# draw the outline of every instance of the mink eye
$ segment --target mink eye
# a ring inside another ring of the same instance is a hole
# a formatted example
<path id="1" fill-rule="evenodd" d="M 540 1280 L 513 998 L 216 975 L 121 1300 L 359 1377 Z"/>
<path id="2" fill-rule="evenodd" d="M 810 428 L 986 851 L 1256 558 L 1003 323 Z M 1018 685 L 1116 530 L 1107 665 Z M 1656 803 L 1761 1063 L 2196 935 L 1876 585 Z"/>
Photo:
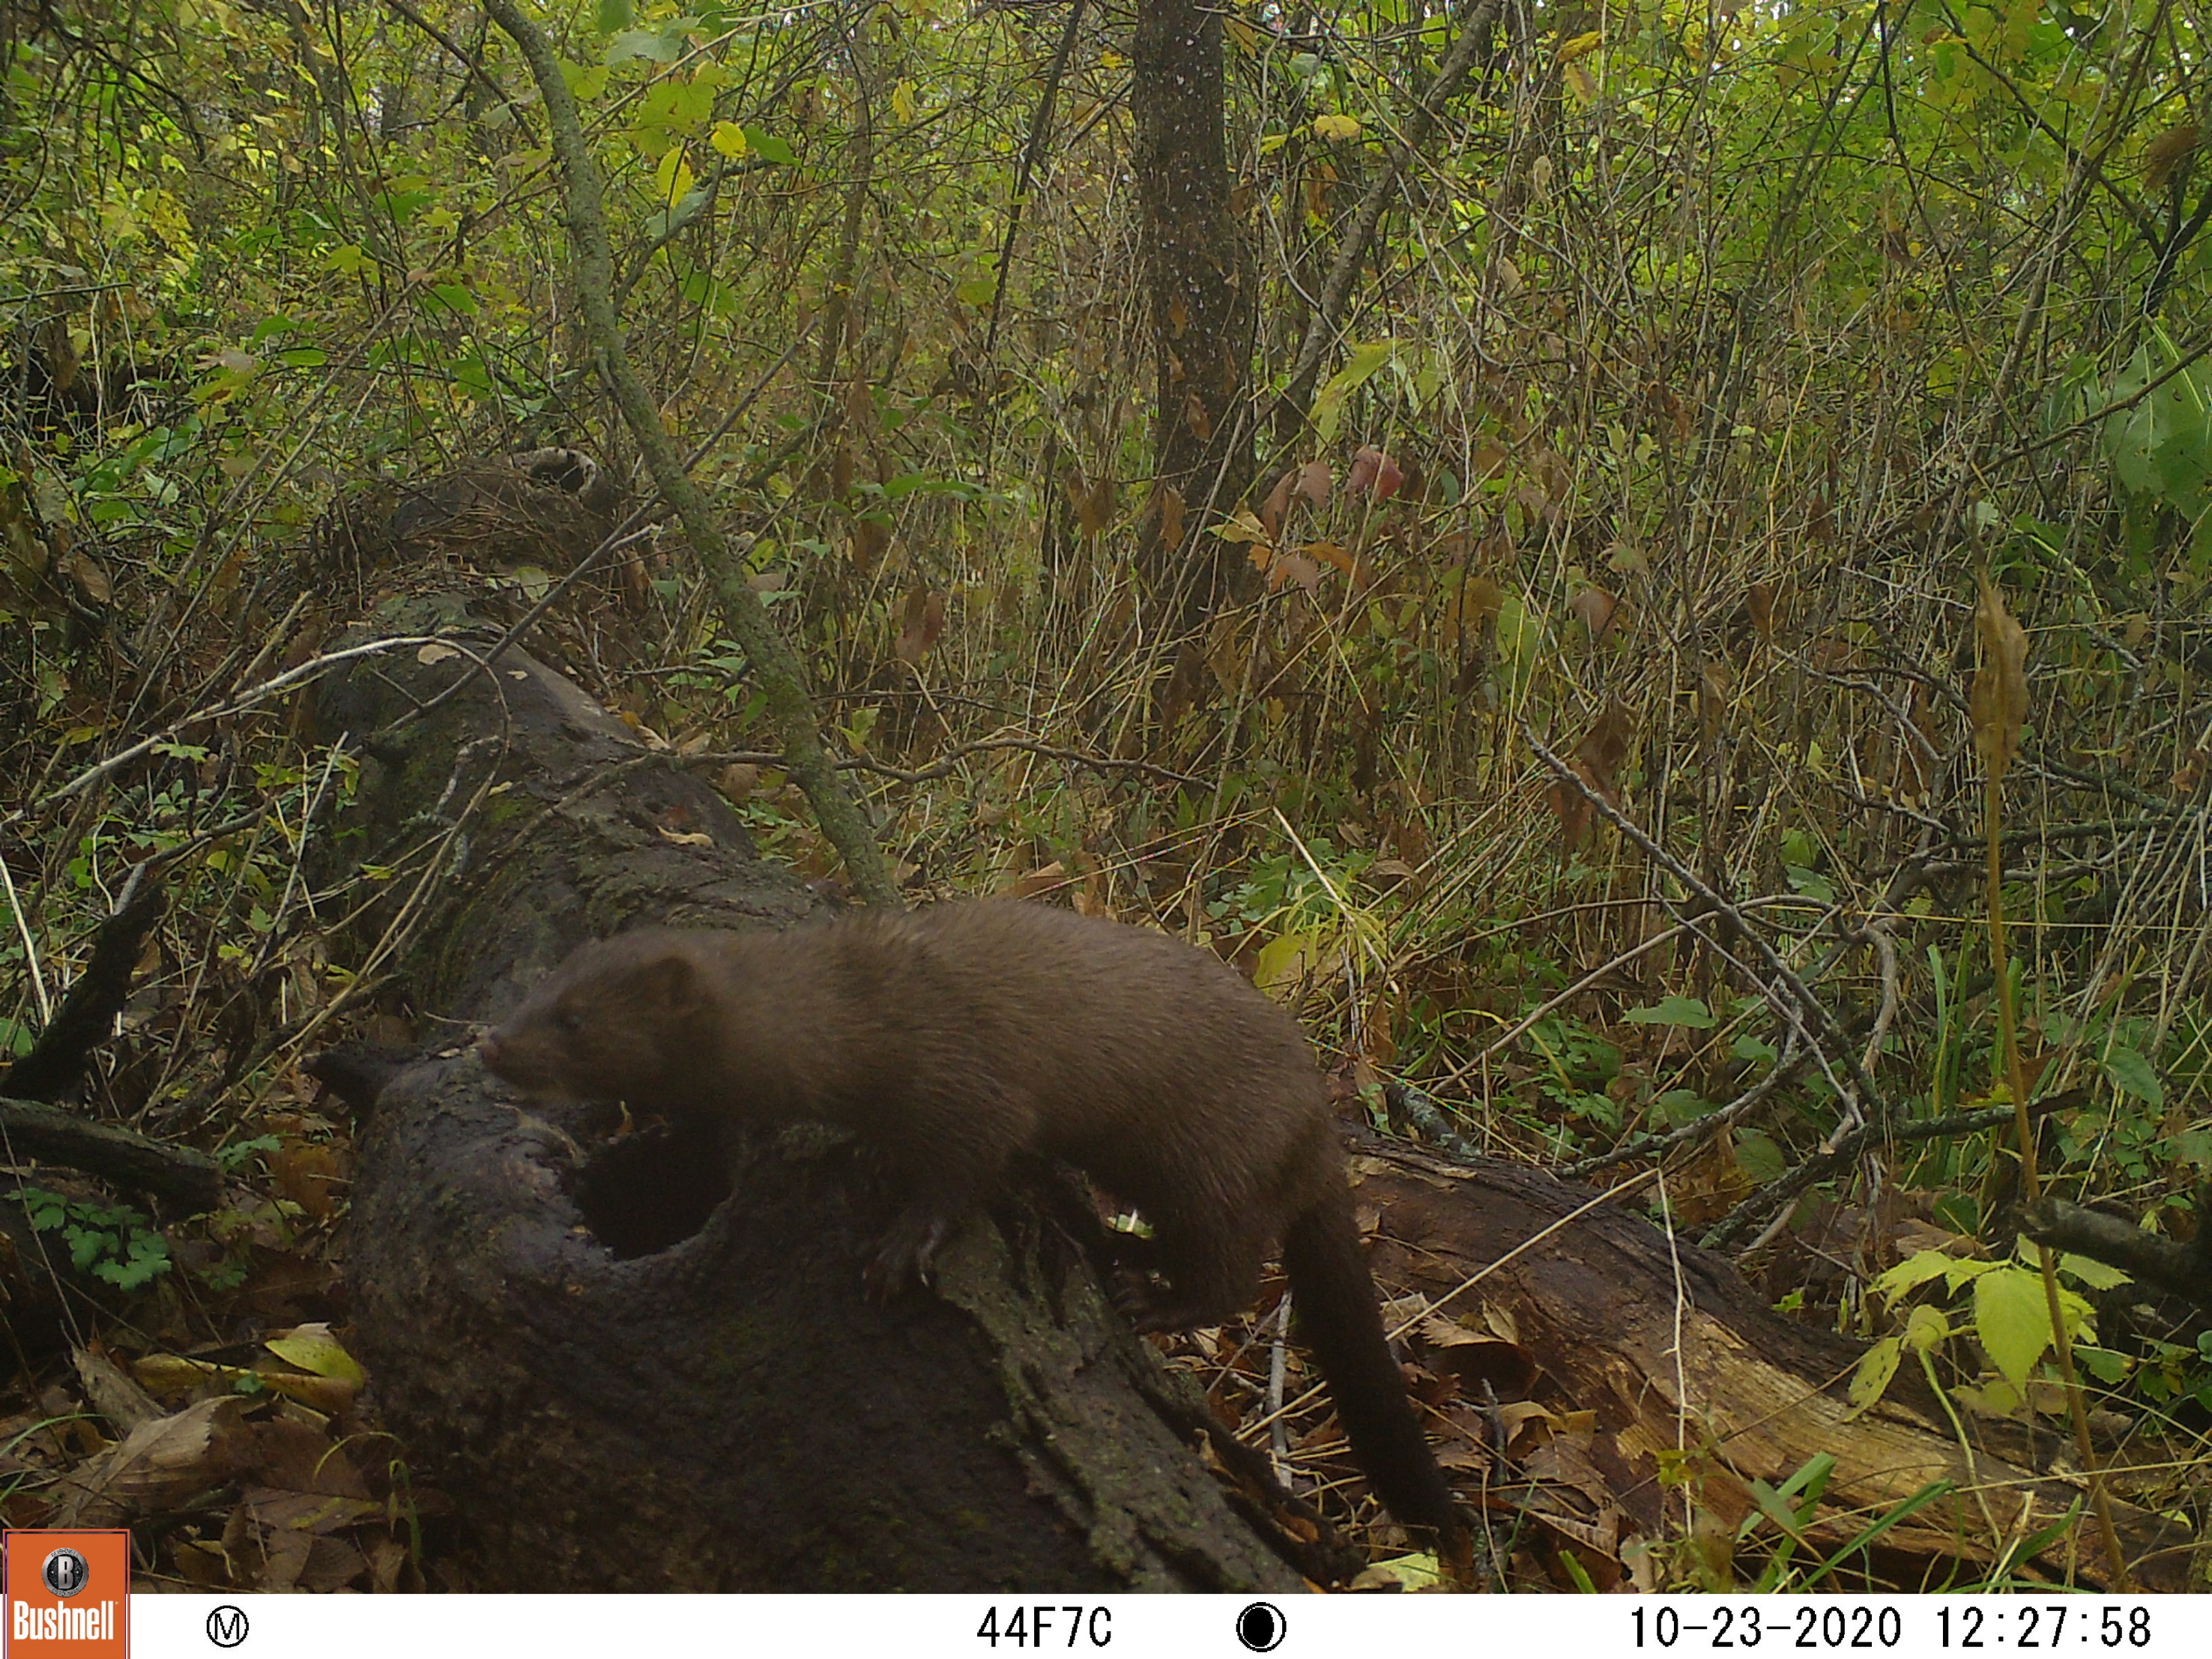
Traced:
<path id="1" fill-rule="evenodd" d="M 584 1024 L 583 1014 L 574 1009 L 565 1008 L 556 1012 L 554 1017 L 554 1023 L 557 1028 L 564 1031 L 572 1033 L 580 1030 Z"/>

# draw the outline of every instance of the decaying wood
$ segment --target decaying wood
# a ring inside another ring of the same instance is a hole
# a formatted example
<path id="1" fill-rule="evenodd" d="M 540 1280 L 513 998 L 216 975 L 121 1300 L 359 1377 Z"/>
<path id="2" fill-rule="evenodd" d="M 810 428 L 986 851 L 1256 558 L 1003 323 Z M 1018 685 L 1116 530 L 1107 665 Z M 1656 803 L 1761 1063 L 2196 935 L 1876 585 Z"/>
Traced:
<path id="1" fill-rule="evenodd" d="M 1776 1316 L 1730 1265 L 1613 1204 L 1601 1205 L 1532 1247 L 1521 1249 L 1595 1194 L 1495 1160 L 1455 1165 L 1377 1139 L 1358 1161 L 1360 1203 L 1380 1212 L 1375 1263 L 1379 1279 L 1416 1287 L 1469 1337 L 1504 1334 L 1541 1376 L 1534 1398 L 1595 1419 L 1564 1431 L 1575 1443 L 1563 1453 L 1548 1442 L 1529 1507 L 1561 1536 L 1609 1555 L 1625 1534 L 1682 1533 L 1690 1505 L 1727 1534 L 1753 1510 L 1753 1480 L 1778 1486 L 1821 1453 L 1838 1460 L 1812 1539 L 1830 1552 L 1939 1481 L 1953 1490 L 1894 1525 L 1879 1540 L 1875 1560 L 1886 1578 L 1935 1586 L 1972 1580 L 2004 1550 L 2056 1521 L 2084 1496 L 2058 1433 L 2044 1432 L 2031 1448 L 2011 1425 L 1966 1419 L 1978 1443 L 1970 1459 L 1938 1404 L 1903 1372 L 1875 1408 L 1852 1419 L 1844 1392 L 1863 1345 Z M 2115 1504 L 2131 1571 L 2139 1587 L 2178 1589 L 2192 1585 L 2189 1530 L 2146 1510 Z M 1529 1470 L 1498 1467 L 1487 1476 L 1492 1491 L 1517 1492 L 1529 1485 Z M 1661 1456 L 1680 1451 L 1686 1484 L 1662 1480 Z M 2094 1583 L 2102 1562 L 2086 1553 L 2073 1571 Z M 2055 1557 L 2037 1565 L 2056 1580 L 2069 1565 Z M 1451 1365 L 1455 1354 L 1480 1352 L 1445 1346 L 1431 1364 Z"/>

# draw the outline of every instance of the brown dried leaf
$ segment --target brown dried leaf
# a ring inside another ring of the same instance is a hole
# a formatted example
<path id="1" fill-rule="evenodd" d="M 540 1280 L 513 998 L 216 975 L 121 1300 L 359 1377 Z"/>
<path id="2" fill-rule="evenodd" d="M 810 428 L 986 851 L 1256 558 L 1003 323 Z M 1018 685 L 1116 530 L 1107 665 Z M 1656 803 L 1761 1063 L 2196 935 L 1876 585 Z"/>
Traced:
<path id="1" fill-rule="evenodd" d="M 1549 804 L 1560 825 L 1563 848 L 1570 851 L 1580 845 L 1589 828 L 1593 811 L 1584 794 L 1562 778 L 1553 782 L 1548 795 Z M 1575 769 L 1579 775 L 1583 769 L 1577 763 Z"/>
<path id="2" fill-rule="evenodd" d="M 1318 511 L 1327 506 L 1332 487 L 1333 473 L 1328 463 L 1322 459 L 1307 462 L 1297 472 L 1295 493 Z"/>
<path id="3" fill-rule="evenodd" d="M 368 1560 L 350 1540 L 322 1535 L 313 1540 L 307 1560 L 295 1580 L 303 1590 L 325 1594 L 338 1591 L 368 1572 Z"/>
<path id="4" fill-rule="evenodd" d="M 59 1498 L 56 1524 L 62 1527 L 101 1527 L 159 1512 L 185 1498 L 222 1484 L 240 1466 L 251 1437 L 241 1419 L 246 1402 L 234 1395 L 198 1403 L 176 1414 L 146 1421 L 119 1442 L 64 1476 L 54 1488 Z"/>
<path id="5" fill-rule="evenodd" d="M 863 519 L 854 524 L 851 544 L 851 556 L 857 572 L 864 578 L 872 574 L 881 556 L 890 544 L 891 534 L 889 527 L 873 520 Z"/>
<path id="6" fill-rule="evenodd" d="M 1237 617 L 1231 612 L 1217 617 L 1211 629 L 1206 647 L 1207 665 L 1223 692 L 1234 696 L 1243 685 L 1248 661 L 1248 651 L 1238 635 Z"/>
<path id="7" fill-rule="evenodd" d="M 1285 552 L 1276 555 L 1267 570 L 1268 585 L 1271 592 L 1279 591 L 1286 580 L 1294 582 L 1310 595 L 1318 590 L 1322 568 L 1316 562 L 1299 554 Z"/>
<path id="8" fill-rule="evenodd" d="M 1056 890 L 1068 884 L 1069 878 L 1064 866 L 1056 860 L 1004 883 L 998 890 L 1000 896 L 1019 900 L 1032 899 Z"/>
<path id="9" fill-rule="evenodd" d="M 1759 581 L 1750 584 L 1747 591 L 1747 606 L 1753 625 L 1762 639 L 1771 644 L 1773 641 L 1775 590 L 1773 583 Z"/>
<path id="10" fill-rule="evenodd" d="M 902 631 L 895 645 L 895 653 L 899 660 L 913 665 L 920 663 L 941 635 L 945 623 L 945 601 L 944 594 L 918 586 L 909 592 L 904 603 Z"/>
<path id="11" fill-rule="evenodd" d="M 1170 726 L 1197 703 L 1205 689 L 1206 655 L 1195 641 L 1186 641 L 1180 649 L 1160 702 L 1160 717 L 1164 725 Z"/>
<path id="12" fill-rule="evenodd" d="M 1195 389 L 1185 392 L 1182 414 L 1185 425 L 1192 434 L 1202 441 L 1210 440 L 1213 428 L 1213 416 Z"/>
<path id="13" fill-rule="evenodd" d="M 2153 191 L 2164 190 L 2179 167 L 2196 150 L 2202 130 L 2197 123 L 2185 119 L 2154 137 L 2145 148 L 2144 185 Z"/>
<path id="14" fill-rule="evenodd" d="M 2194 794 L 2201 785 L 2209 766 L 2212 766 L 2212 750 L 2201 744 L 2191 750 L 2176 768 L 2170 784 L 2172 793 L 2185 798 Z"/>
<path id="15" fill-rule="evenodd" d="M 2024 630 L 2006 608 L 2002 596 L 1985 574 L 1979 575 L 1980 599 L 1974 616 L 1981 659 L 1972 686 L 1970 706 L 1975 746 L 1996 782 L 2001 782 L 2016 753 L 2029 703 L 2025 664 L 2028 641 Z"/>
<path id="16" fill-rule="evenodd" d="M 94 604 L 105 606 L 112 601 L 112 582 L 103 566 L 92 556 L 80 549 L 70 548 L 64 551 L 58 562 L 58 571 L 69 578 L 85 599 Z"/>
<path id="17" fill-rule="evenodd" d="M 1628 759 L 1628 744 L 1635 735 L 1635 724 L 1619 696 L 1614 697 L 1575 749 L 1575 774 L 1607 805 L 1619 811 L 1621 805 L 1620 762 Z M 1551 808 L 1559 818 L 1559 832 L 1572 850 L 1589 828 L 1595 813 L 1583 793 L 1564 778 L 1551 787 Z"/>
<path id="18" fill-rule="evenodd" d="M 1313 559 L 1334 567 L 1349 577 L 1355 574 L 1357 561 L 1352 553 L 1337 543 L 1326 541 L 1314 541 L 1304 544 L 1299 551 Z"/>
<path id="19" fill-rule="evenodd" d="M 1279 540 L 1285 519 L 1287 514 L 1297 474 L 1286 471 L 1275 483 L 1258 509 L 1257 519 L 1270 541 Z"/>
<path id="20" fill-rule="evenodd" d="M 334 1191 L 345 1182 L 345 1173 L 340 1152 L 331 1144 L 287 1138 L 265 1159 L 278 1194 L 299 1205 L 303 1212 L 318 1219 L 327 1219 L 334 1209 Z"/>
<path id="21" fill-rule="evenodd" d="M 1078 495 L 1075 501 L 1080 532 L 1084 537 L 1096 538 L 1111 524 L 1117 502 L 1117 485 L 1110 472 L 1091 482 L 1087 489 Z"/>
<path id="22" fill-rule="evenodd" d="M 1571 615 L 1584 624 L 1594 647 L 1602 642 L 1618 613 L 1619 603 L 1615 597 L 1602 588 L 1592 586 L 1583 589 L 1572 597 L 1568 607 Z"/>
<path id="23" fill-rule="evenodd" d="M 1162 486 L 1158 493 L 1158 510 L 1159 540 L 1162 549 L 1170 551 L 1179 550 L 1184 538 L 1186 512 L 1185 502 L 1180 491 L 1172 486 Z"/>
<path id="24" fill-rule="evenodd" d="M 1626 706 L 1616 696 L 1577 749 L 1574 757 L 1577 769 L 1607 803 L 1617 808 L 1622 804 L 1618 785 L 1618 771 L 1627 755 L 1634 727 Z"/>

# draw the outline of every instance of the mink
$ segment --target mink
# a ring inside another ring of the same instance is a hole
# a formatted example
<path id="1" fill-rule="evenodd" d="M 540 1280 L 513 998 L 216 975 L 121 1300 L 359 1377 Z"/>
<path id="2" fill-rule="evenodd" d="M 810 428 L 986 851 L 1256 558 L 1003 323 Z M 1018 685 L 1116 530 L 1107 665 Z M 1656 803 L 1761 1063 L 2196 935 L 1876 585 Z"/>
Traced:
<path id="1" fill-rule="evenodd" d="M 1066 1160 L 1148 1222 L 1164 1290 L 1142 1293 L 1135 1312 L 1140 1330 L 1218 1325 L 1255 1299 L 1264 1258 L 1279 1241 L 1301 1339 L 1316 1355 L 1355 1455 L 1394 1516 L 1464 1545 L 1465 1525 L 1423 1434 L 1385 1335 L 1322 1076 L 1298 1024 L 1213 955 L 1160 933 L 1026 902 L 949 902 L 903 914 L 867 910 L 780 933 L 641 928 L 579 949 L 478 1044 L 487 1067 L 533 1094 L 769 1125 L 816 1120 L 846 1127 L 883 1154 L 902 1183 L 904 1205 L 866 1267 L 870 1288 L 885 1296 L 926 1270 L 951 1226 L 991 1196 L 1024 1151 Z"/>

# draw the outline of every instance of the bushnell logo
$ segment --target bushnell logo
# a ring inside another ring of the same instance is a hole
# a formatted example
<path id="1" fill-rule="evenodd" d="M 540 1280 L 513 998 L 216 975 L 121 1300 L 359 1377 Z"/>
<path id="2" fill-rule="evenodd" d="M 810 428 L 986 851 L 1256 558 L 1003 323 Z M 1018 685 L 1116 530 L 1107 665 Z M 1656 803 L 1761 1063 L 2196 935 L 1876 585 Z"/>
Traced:
<path id="1" fill-rule="evenodd" d="M 41 1580 L 52 1595 L 63 1600 L 73 1597 L 87 1588 L 90 1579 L 90 1568 L 84 1556 L 73 1548 L 64 1547 L 53 1551 L 46 1557 L 41 1571 Z"/>

